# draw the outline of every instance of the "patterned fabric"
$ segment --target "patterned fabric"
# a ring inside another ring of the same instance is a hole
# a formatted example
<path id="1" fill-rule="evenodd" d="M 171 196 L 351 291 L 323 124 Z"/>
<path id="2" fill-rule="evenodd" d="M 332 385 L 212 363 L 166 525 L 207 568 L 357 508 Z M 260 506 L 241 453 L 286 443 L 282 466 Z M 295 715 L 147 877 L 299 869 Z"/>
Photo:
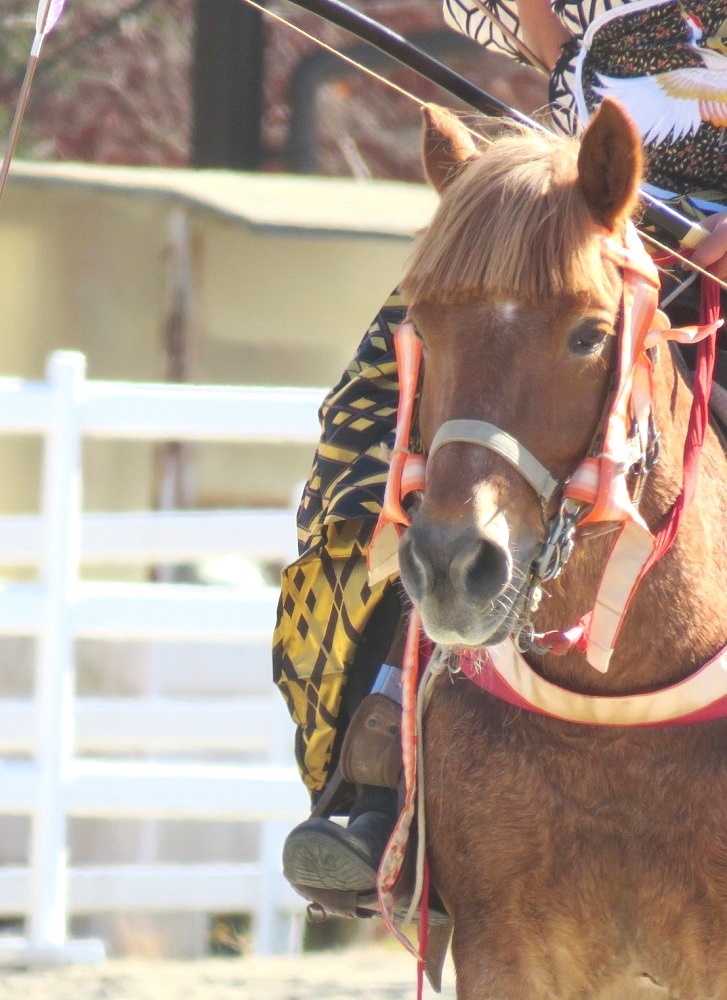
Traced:
<path id="1" fill-rule="evenodd" d="M 388 457 L 394 436 L 399 388 L 392 334 L 405 316 L 405 307 L 395 292 L 371 324 L 353 360 L 320 409 L 322 436 L 298 513 L 299 559 L 284 570 L 273 649 L 273 671 L 297 727 L 296 752 L 303 780 L 313 795 L 324 787 L 329 769 L 346 676 L 370 616 L 389 583 L 384 581 L 369 586 L 365 554 L 382 506 L 389 466 Z"/>
<path id="2" fill-rule="evenodd" d="M 388 447 L 393 446 L 399 388 L 392 334 L 404 318 L 406 309 L 396 291 L 386 302 L 369 327 L 352 362 L 323 402 L 320 412 L 322 435 L 309 480 L 304 491 L 298 517 L 299 551 L 303 554 L 318 542 L 325 526 L 333 521 L 361 518 L 375 522 L 381 506 L 388 473 Z"/>
<path id="3" fill-rule="evenodd" d="M 717 200 L 724 202 L 726 163 L 724 127 L 727 123 L 727 52 L 723 39 L 723 27 L 727 13 L 726 0 L 640 0 L 624 5 L 605 1 L 578 42 L 576 60 L 561 59 L 556 70 L 560 90 L 571 92 L 577 118 L 587 122 L 605 95 L 614 96 L 626 107 L 640 132 L 647 154 L 650 183 L 679 194 L 711 189 L 722 193 Z"/>
<path id="4" fill-rule="evenodd" d="M 727 152 L 723 129 L 727 126 L 727 46 L 725 39 L 727 0 L 553 0 L 553 10 L 574 37 L 564 48 L 551 76 L 552 121 L 557 129 L 567 134 L 577 134 L 607 93 L 618 98 L 634 119 L 646 148 L 650 183 L 678 196 L 711 190 L 713 199 L 722 204 L 726 200 Z M 444 0 L 444 20 L 452 27 L 480 42 L 513 54 L 513 48 L 471 0 Z M 507 27 L 517 33 L 519 24 L 512 0 L 501 4 L 487 0 L 487 6 L 496 12 Z"/>
<path id="5" fill-rule="evenodd" d="M 519 50 L 511 43 L 507 37 L 482 11 L 479 5 L 470 0 L 443 0 L 443 16 L 446 24 L 463 34 L 467 35 L 480 44 L 496 49 L 509 56 L 521 58 Z M 519 37 L 520 33 L 520 24 L 516 3 L 512 0 L 501 2 L 497 0 L 484 0 L 484 5 L 506 28 Z"/>

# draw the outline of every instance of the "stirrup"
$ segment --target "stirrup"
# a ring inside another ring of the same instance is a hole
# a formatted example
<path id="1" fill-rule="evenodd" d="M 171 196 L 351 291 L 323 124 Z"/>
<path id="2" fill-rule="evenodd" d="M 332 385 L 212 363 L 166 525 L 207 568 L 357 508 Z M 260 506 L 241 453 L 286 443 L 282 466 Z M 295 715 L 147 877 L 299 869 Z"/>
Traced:
<path id="1" fill-rule="evenodd" d="M 291 881 L 291 887 L 314 907 L 328 915 L 340 916 L 350 918 L 369 918 L 380 914 L 377 894 L 375 890 L 365 893 L 348 892 L 344 890 L 328 889 L 297 884 Z"/>
<path id="2" fill-rule="evenodd" d="M 315 907 L 329 915 L 348 917 L 368 918 L 381 915 L 377 892 L 358 893 L 312 887 L 290 883 L 293 889 Z M 434 896 L 430 901 L 428 918 L 431 926 L 444 926 L 450 922 L 450 918 L 438 898 Z M 406 908 L 397 908 L 394 915 L 398 918 L 403 918 Z M 418 908 L 413 917 L 413 922 L 418 923 L 420 919 L 420 912 Z"/>

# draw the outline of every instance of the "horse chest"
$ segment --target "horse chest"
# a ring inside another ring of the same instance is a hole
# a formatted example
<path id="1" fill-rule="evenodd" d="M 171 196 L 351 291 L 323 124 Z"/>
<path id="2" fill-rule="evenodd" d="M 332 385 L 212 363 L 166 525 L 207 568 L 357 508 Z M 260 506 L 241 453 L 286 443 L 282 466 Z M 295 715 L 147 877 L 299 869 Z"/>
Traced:
<path id="1" fill-rule="evenodd" d="M 689 955 L 689 970 L 700 964 L 693 957 L 699 954 L 717 977 L 727 973 L 727 736 L 717 730 L 588 733 L 518 714 L 485 698 L 473 697 L 462 684 L 440 687 L 428 721 L 425 740 L 429 837 L 436 884 L 459 921 L 486 920 L 491 928 L 483 934 L 497 948 L 503 927 L 520 940 L 531 940 L 545 967 L 557 963 L 562 976 L 572 960 L 571 950 L 607 953 L 624 968 L 631 963 L 673 980 L 681 956 Z M 692 982 L 684 995 L 700 996 Z"/>

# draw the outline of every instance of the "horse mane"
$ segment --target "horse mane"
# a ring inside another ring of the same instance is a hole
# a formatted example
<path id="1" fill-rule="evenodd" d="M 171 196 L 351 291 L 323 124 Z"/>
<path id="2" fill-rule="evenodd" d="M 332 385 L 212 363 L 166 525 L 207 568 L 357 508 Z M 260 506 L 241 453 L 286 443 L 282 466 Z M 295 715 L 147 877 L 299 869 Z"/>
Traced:
<path id="1" fill-rule="evenodd" d="M 469 161 L 444 191 L 438 209 L 415 250 L 401 287 L 409 303 L 428 301 L 456 304 L 488 297 L 514 298 L 527 302 L 567 295 L 589 294 L 608 302 L 613 296 L 613 270 L 601 257 L 596 225 L 577 182 L 579 143 L 573 139 L 537 132 L 518 125 L 509 126 L 476 157 Z"/>

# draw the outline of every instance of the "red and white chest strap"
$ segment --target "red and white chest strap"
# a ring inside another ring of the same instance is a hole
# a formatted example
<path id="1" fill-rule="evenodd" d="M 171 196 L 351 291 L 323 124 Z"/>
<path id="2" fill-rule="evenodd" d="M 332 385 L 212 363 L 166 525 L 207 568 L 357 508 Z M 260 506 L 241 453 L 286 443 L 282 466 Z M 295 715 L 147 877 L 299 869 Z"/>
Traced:
<path id="1" fill-rule="evenodd" d="M 550 682 L 535 672 L 509 638 L 504 643 L 486 650 L 463 650 L 459 657 L 459 667 L 464 675 L 479 687 L 501 700 L 527 711 L 574 723 L 603 726 L 654 727 L 681 725 L 711 721 L 727 717 L 727 647 L 687 678 L 666 688 L 643 694 L 616 696 L 592 696 L 575 693 Z"/>

